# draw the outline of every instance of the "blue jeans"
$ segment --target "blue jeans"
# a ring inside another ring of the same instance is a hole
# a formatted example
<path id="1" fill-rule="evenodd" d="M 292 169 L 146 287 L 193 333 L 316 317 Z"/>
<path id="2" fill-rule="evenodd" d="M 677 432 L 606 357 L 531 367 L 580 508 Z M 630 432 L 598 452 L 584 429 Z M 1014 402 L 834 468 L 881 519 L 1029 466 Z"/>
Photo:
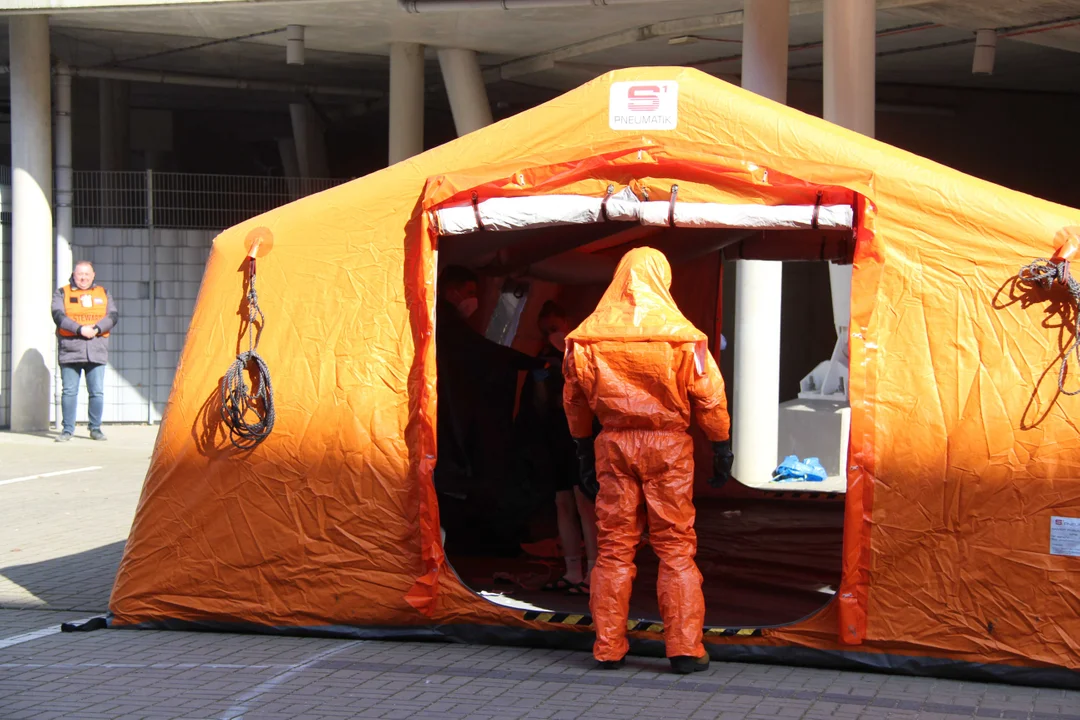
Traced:
<path id="1" fill-rule="evenodd" d="M 63 433 L 73 434 L 77 410 L 77 399 L 81 374 L 85 373 L 87 389 L 89 397 L 88 410 L 89 426 L 91 430 L 100 429 L 104 404 L 104 390 L 105 364 L 79 363 L 61 365 L 62 389 L 62 407 Z"/>

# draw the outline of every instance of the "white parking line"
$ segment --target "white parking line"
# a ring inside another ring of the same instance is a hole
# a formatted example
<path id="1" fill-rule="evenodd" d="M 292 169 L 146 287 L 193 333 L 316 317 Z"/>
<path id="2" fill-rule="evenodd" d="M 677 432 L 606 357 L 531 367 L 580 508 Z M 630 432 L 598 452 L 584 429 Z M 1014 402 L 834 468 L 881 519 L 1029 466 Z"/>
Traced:
<path id="1" fill-rule="evenodd" d="M 5 480 L 0 480 L 0 486 L 38 479 L 91 471 L 102 469 L 102 466 L 91 466 L 81 468 L 51 472 L 13 478 Z"/>
<path id="2" fill-rule="evenodd" d="M 319 661 L 353 647 L 358 643 L 362 643 L 365 641 L 345 641 L 328 648 L 310 657 L 305 661 L 291 666 L 240 696 L 234 701 L 234 705 L 227 710 L 220 716 L 220 720 L 242 720 L 253 702 L 279 685 L 289 680 L 295 675 L 302 672 L 309 667 Z"/>
<path id="3" fill-rule="evenodd" d="M 61 632 L 61 622 L 45 628 L 6 638 L 0 639 L 0 650 L 16 645 L 46 637 Z M 90 619 L 89 617 L 69 622 L 80 623 L 85 622 Z"/>

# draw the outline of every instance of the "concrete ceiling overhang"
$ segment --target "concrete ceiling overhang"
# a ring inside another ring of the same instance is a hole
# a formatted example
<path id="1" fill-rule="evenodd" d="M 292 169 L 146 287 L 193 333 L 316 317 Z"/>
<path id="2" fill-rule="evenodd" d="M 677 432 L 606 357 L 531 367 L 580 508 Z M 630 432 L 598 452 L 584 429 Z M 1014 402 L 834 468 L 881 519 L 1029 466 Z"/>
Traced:
<path id="1" fill-rule="evenodd" d="M 539 94 L 563 91 L 617 66 L 661 64 L 695 66 L 713 74 L 736 78 L 741 70 L 742 0 L 654 0 L 600 7 L 555 5 L 548 8 L 408 13 L 396 0 L 293 0 L 289 2 L 202 2 L 145 6 L 113 0 L 113 8 L 93 9 L 78 6 L 92 0 L 48 0 L 52 11 L 53 51 L 57 58 L 77 67 L 144 69 L 307 84 L 342 85 L 386 92 L 390 42 L 418 42 L 428 46 L 429 83 L 438 89 L 439 79 L 435 50 L 440 47 L 464 47 L 478 51 L 495 103 L 504 95 L 524 100 L 533 87 Z M 879 0 L 878 4 L 878 78 L 887 82 L 1070 92 L 1080 91 L 1080 69 L 1072 53 L 1080 51 L 1080 0 Z M 792 0 L 789 62 L 792 78 L 817 79 L 821 74 L 822 0 Z M 994 76 L 975 76 L 970 73 L 975 29 L 996 28 L 1000 37 Z M 285 26 L 305 25 L 306 65 L 285 65 Z M 9 12 L 25 11 L 38 0 L 0 3 Z"/>

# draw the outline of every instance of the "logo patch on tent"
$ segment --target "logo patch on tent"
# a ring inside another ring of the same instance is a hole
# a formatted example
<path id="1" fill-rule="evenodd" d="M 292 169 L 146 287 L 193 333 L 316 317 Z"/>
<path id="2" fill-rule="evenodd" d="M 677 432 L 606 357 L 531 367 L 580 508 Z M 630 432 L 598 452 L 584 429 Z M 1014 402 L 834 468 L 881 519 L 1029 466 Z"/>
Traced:
<path id="1" fill-rule="evenodd" d="M 678 118 L 678 83 L 674 81 L 642 81 L 640 82 L 616 82 L 611 85 L 609 104 L 609 127 L 614 130 L 671 130 L 677 128 Z"/>
<path id="2" fill-rule="evenodd" d="M 1051 555 L 1074 556 L 1080 556 L 1080 518 L 1053 516 L 1050 531 L 1050 551 Z"/>

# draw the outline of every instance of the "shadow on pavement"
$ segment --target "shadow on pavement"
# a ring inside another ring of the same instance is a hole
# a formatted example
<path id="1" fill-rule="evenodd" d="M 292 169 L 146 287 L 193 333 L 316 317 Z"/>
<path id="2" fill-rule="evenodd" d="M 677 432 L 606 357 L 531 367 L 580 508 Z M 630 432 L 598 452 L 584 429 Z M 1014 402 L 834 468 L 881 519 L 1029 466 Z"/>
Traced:
<path id="1" fill-rule="evenodd" d="M 41 609 L 43 602 L 45 608 L 57 610 L 73 610 L 103 612 L 107 610 L 109 597 L 126 541 L 119 541 L 79 553 L 28 564 L 0 567 L 0 575 L 22 588 L 25 592 L 12 595 L 10 591 L 0 592 L 0 607 Z"/>

